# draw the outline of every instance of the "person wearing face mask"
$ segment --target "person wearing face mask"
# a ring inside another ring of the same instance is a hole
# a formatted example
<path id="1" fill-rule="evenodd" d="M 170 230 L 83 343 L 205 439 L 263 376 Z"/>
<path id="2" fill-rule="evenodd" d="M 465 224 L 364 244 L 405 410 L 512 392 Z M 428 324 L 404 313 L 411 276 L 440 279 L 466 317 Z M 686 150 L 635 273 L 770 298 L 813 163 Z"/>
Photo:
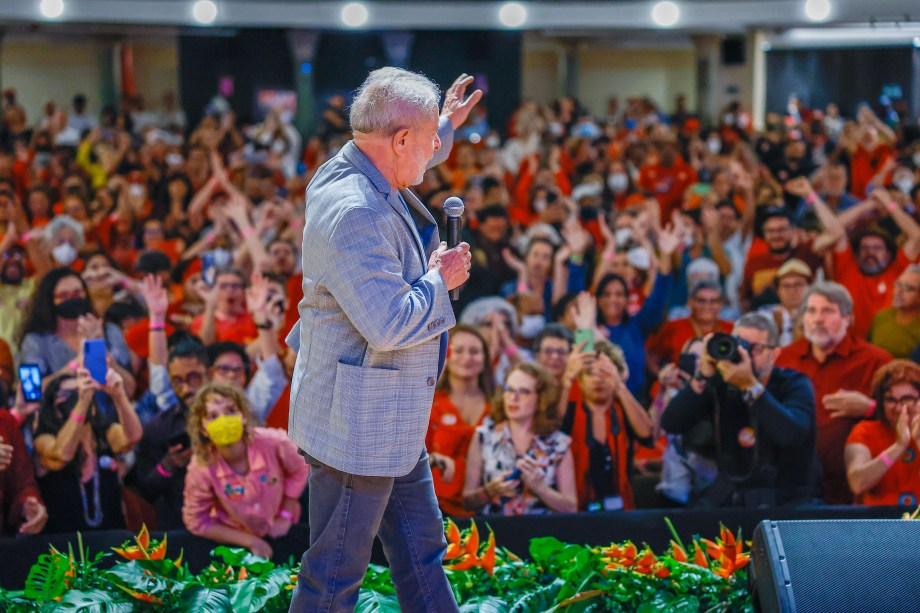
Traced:
<path id="1" fill-rule="evenodd" d="M 844 444 L 853 426 L 861 420 L 873 415 L 877 402 L 870 396 L 872 374 L 893 359 L 889 353 L 852 334 L 853 312 L 853 301 L 846 288 L 836 282 L 815 283 L 806 294 L 803 317 L 804 337 L 783 349 L 777 361 L 777 366 L 796 370 L 806 375 L 811 381 L 815 390 L 817 422 L 817 449 L 823 472 L 823 500 L 829 504 L 851 504 L 854 499 L 847 481 L 844 460 Z"/>
<path id="2" fill-rule="evenodd" d="M 814 389 L 805 374 L 789 369 L 775 367 L 779 352 L 777 330 L 771 319 L 762 314 L 752 313 L 741 317 L 735 324 L 733 334 L 750 348 L 739 345 L 735 359 L 717 359 L 709 354 L 708 345 L 712 335 L 704 337 L 704 348 L 693 380 L 669 401 L 661 417 L 661 426 L 670 434 L 685 434 L 703 421 L 711 424 L 715 443 L 718 474 L 714 483 L 702 492 L 694 492 L 693 505 L 703 507 L 764 507 L 809 502 L 815 497 L 818 466 L 815 454 L 816 426 Z"/>
<path id="3" fill-rule="evenodd" d="M 135 380 L 130 372 L 131 354 L 126 344 L 122 330 L 115 324 L 104 324 L 93 312 L 86 284 L 80 275 L 67 268 L 56 268 L 49 272 L 40 282 L 33 298 L 32 308 L 24 327 L 24 334 L 21 345 L 21 362 L 37 364 L 45 380 L 67 374 L 73 376 L 81 359 L 84 340 L 101 338 L 105 340 L 113 369 L 118 370 L 130 395 L 134 394 Z"/>
<path id="4" fill-rule="evenodd" d="M 125 524 L 122 512 L 122 494 L 118 471 L 119 465 L 117 457 L 132 450 L 142 436 L 142 427 L 118 371 L 113 368 L 108 369 L 105 384 L 99 384 L 82 365 L 72 374 L 53 380 L 45 389 L 34 435 L 34 449 L 42 470 L 38 479 L 38 484 L 49 511 L 49 519 L 45 529 L 50 533 L 124 528 Z M 101 394 L 110 399 L 117 411 L 113 419 L 97 405 Z"/>
<path id="5" fill-rule="evenodd" d="M 79 250 L 85 245 L 84 228 L 80 223 L 68 215 L 60 215 L 53 218 L 44 229 L 45 238 L 50 250 L 51 255 L 56 265 L 70 267 L 79 256 Z"/>
<path id="6" fill-rule="evenodd" d="M 301 515 L 300 496 L 305 489 L 310 468 L 299 454 L 297 446 L 280 430 L 259 428 L 255 426 L 246 398 L 236 386 L 213 383 L 201 388 L 189 411 L 188 431 L 194 453 L 186 475 L 182 515 L 185 526 L 193 534 L 219 542 L 247 548 L 254 554 L 268 559 L 272 557 L 272 546 L 264 539 L 284 537 Z"/>

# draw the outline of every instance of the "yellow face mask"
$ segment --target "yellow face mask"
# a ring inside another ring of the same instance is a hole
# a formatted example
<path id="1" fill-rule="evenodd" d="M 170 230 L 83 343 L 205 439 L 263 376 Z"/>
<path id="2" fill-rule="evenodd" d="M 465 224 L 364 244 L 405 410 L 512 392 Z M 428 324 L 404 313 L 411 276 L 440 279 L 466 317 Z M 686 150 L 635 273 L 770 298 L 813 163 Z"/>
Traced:
<path id="1" fill-rule="evenodd" d="M 238 414 L 231 415 L 223 415 L 206 424 L 205 429 L 209 437 L 214 444 L 218 446 L 230 446 L 241 440 L 244 431 L 242 415 Z"/>

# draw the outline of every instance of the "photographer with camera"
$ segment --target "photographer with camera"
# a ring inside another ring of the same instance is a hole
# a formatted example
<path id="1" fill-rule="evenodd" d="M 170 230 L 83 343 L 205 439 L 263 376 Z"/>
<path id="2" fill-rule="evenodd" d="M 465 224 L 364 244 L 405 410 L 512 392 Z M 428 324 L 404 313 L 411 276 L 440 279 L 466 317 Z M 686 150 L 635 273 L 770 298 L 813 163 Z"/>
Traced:
<path id="1" fill-rule="evenodd" d="M 779 353 L 777 328 L 771 319 L 759 313 L 751 313 L 741 317 L 734 326 L 733 335 L 718 333 L 707 335 L 697 371 L 692 381 L 669 402 L 661 418 L 662 427 L 671 434 L 684 434 L 704 420 L 712 424 L 719 475 L 710 487 L 696 494 L 695 505 L 703 507 L 735 506 L 764 507 L 807 501 L 813 497 L 817 463 L 815 452 L 816 427 L 814 389 L 807 377 L 795 371 L 774 367 Z"/>

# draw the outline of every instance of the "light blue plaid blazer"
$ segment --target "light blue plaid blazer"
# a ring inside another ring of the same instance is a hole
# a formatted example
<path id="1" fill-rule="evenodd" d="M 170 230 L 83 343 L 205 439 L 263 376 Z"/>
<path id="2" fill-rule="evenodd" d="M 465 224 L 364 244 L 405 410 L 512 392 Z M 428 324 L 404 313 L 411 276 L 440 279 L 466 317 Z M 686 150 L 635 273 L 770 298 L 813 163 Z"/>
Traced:
<path id="1" fill-rule="evenodd" d="M 429 256 L 440 244 L 436 222 L 410 190 L 401 190 L 411 215 L 388 183 L 358 147 L 351 142 L 319 169 L 306 189 L 306 209 L 303 239 L 303 297 L 299 304 L 300 320 L 288 336 L 287 343 L 298 351 L 292 382 L 289 436 L 303 451 L 323 463 L 350 474 L 393 477 L 408 474 L 417 463 L 423 449 L 439 365 L 440 338 L 455 322 L 448 291 L 439 272 L 427 272 Z M 429 166 L 442 162 L 450 151 L 454 132 L 448 120 L 442 119 L 439 130 L 443 145 Z"/>

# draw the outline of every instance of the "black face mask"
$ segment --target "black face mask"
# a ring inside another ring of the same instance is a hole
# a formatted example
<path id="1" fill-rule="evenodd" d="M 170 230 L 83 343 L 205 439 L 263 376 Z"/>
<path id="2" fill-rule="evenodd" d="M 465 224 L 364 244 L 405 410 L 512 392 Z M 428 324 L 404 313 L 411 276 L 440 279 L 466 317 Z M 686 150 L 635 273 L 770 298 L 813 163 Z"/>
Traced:
<path id="1" fill-rule="evenodd" d="M 58 317 L 68 320 L 74 320 L 80 317 L 88 314 L 91 310 L 91 304 L 88 298 L 71 298 L 55 305 L 55 312 Z"/>

